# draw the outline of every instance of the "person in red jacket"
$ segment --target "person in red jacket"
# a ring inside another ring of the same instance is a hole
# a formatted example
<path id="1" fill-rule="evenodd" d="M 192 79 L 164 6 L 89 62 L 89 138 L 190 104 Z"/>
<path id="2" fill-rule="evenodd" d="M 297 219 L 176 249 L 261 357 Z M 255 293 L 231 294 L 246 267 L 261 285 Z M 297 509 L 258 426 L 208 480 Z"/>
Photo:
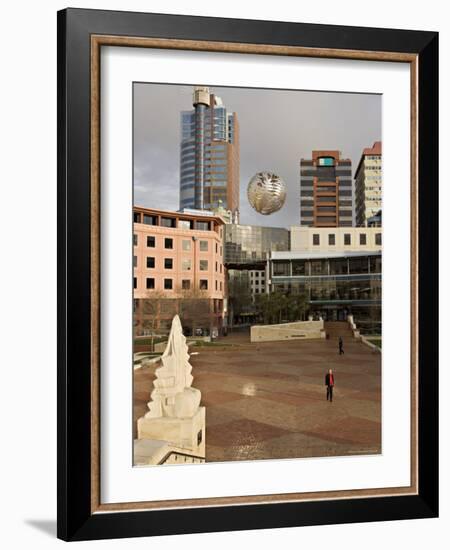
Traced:
<path id="1" fill-rule="evenodd" d="M 334 375 L 332 370 L 331 367 L 325 377 L 325 384 L 327 388 L 327 401 L 328 399 L 331 403 L 333 399 L 333 390 L 335 382 L 334 377 Z"/>

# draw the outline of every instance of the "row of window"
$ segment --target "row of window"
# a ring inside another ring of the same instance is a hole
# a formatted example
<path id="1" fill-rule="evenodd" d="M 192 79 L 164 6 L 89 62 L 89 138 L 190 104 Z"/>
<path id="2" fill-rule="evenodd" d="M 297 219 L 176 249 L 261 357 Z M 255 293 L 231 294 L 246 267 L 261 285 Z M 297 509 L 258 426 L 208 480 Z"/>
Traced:
<path id="1" fill-rule="evenodd" d="M 177 227 L 177 222 L 176 218 L 146 214 L 142 214 L 141 212 L 133 212 L 133 219 L 134 223 L 142 223 L 147 225 L 158 226 L 173 228 Z M 212 229 L 211 222 L 202 220 L 178 220 L 178 228 L 193 229 L 205 231 Z"/>
<path id="2" fill-rule="evenodd" d="M 181 263 L 181 267 L 182 271 L 190 271 L 192 268 L 192 260 L 188 258 L 184 258 Z M 156 266 L 156 257 L 146 257 L 146 269 L 154 269 Z M 208 271 L 209 267 L 209 261 L 204 259 L 199 259 L 199 271 Z M 164 269 L 173 269 L 174 263 L 173 258 L 164 258 Z M 222 264 L 219 264 L 216 260 L 215 265 L 215 271 L 222 273 Z M 137 256 L 133 256 L 133 266 L 136 267 L 138 266 L 138 260 Z"/>
<path id="3" fill-rule="evenodd" d="M 374 274 L 380 274 L 382 269 L 382 261 L 381 256 L 372 256 L 368 258 L 361 257 L 308 260 L 282 260 L 274 261 L 272 268 L 272 272 L 274 276 L 311 276 L 361 274 L 369 273 Z"/>
<path id="4" fill-rule="evenodd" d="M 336 235 L 331 232 L 328 236 L 328 245 L 333 246 L 336 244 Z M 367 235 L 364 233 L 359 233 L 359 244 L 365 246 L 363 245 L 367 245 Z M 344 235 L 344 245 L 352 245 L 352 236 L 349 232 Z M 375 233 L 375 244 L 381 247 L 382 241 L 382 233 Z M 320 234 L 313 234 L 313 246 L 320 246 Z"/>
<path id="5" fill-rule="evenodd" d="M 156 236 L 146 236 L 146 246 L 149 248 L 156 248 Z M 208 252 L 209 248 L 209 242 L 204 240 L 199 240 L 199 250 L 202 252 Z M 173 238 L 164 238 L 164 249 L 173 249 Z M 191 240 L 182 240 L 182 250 L 187 252 L 191 250 Z M 138 246 L 138 235 L 134 233 L 133 238 L 133 242 L 134 246 Z M 218 243 L 215 243 L 215 250 L 218 254 L 219 248 Z M 221 246 L 220 248 L 220 254 L 221 252 Z"/>
<path id="6" fill-rule="evenodd" d="M 164 290 L 173 290 L 173 279 L 169 278 L 163 278 L 163 286 Z M 146 289 L 151 290 L 155 289 L 155 278 L 146 278 Z M 182 290 L 190 290 L 192 281 L 189 279 L 183 279 L 181 286 Z M 200 279 L 198 286 L 200 290 L 208 290 L 208 279 Z M 223 284 L 224 283 L 220 282 L 220 286 L 217 280 L 215 282 L 215 289 L 217 292 L 220 289 L 221 292 L 223 289 Z M 134 289 L 137 289 L 137 279 L 135 276 L 133 279 L 133 285 Z"/>

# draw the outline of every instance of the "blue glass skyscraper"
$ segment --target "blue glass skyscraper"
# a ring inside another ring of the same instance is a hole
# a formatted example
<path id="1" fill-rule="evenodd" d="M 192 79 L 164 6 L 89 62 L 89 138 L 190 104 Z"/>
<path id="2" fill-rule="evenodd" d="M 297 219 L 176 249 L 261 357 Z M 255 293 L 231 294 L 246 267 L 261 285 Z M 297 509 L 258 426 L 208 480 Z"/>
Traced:
<path id="1" fill-rule="evenodd" d="M 208 210 L 216 208 L 220 205 L 233 212 L 239 209 L 239 128 L 236 113 L 229 112 L 223 104 L 221 98 L 211 93 L 208 87 L 195 87 L 193 97 L 194 110 L 181 112 L 180 188 L 180 209 L 187 208 L 203 209 Z"/>

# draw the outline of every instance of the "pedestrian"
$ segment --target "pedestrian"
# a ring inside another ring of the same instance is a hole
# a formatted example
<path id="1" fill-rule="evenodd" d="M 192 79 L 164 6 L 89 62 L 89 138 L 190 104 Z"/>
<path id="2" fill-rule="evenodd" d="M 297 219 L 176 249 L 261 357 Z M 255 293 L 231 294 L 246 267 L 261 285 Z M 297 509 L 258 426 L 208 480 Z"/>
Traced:
<path id="1" fill-rule="evenodd" d="M 339 355 L 344 354 L 343 344 L 343 340 L 341 336 L 339 338 Z"/>
<path id="2" fill-rule="evenodd" d="M 331 403 L 333 399 L 333 391 L 335 379 L 334 381 L 334 375 L 331 368 L 329 370 L 325 377 L 325 384 L 327 388 L 327 401 L 329 400 Z"/>

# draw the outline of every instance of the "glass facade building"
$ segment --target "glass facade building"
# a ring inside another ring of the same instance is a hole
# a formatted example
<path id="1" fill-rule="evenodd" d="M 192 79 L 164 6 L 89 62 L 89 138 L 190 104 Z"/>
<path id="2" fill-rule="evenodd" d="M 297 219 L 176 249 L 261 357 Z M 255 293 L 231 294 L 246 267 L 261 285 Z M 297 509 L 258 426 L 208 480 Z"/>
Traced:
<path id="1" fill-rule="evenodd" d="M 193 100 L 194 110 L 181 112 L 180 186 L 180 209 L 189 208 L 212 210 L 220 206 L 233 212 L 239 209 L 239 127 L 236 113 L 232 113 L 227 110 L 218 96 L 211 94 L 207 87 L 195 87 Z"/>
<path id="2" fill-rule="evenodd" d="M 274 253 L 268 261 L 267 266 L 269 284 L 268 288 L 269 292 L 281 292 L 289 294 L 301 294 L 306 296 L 311 314 L 320 315 L 326 320 L 336 321 L 345 320 L 348 314 L 353 314 L 356 324 L 362 333 L 381 334 L 382 267 L 381 251 L 363 254 L 359 253 L 311 255 L 291 253 Z"/>
<path id="3" fill-rule="evenodd" d="M 226 224 L 224 235 L 224 264 L 231 266 L 239 266 L 243 267 L 248 266 L 266 261 L 272 251 L 288 251 L 290 244 L 289 230 L 282 228 L 234 224 Z"/>
<path id="4" fill-rule="evenodd" d="M 273 251 L 288 251 L 290 246 L 290 233 L 288 229 L 281 228 L 234 224 L 226 224 L 224 234 L 224 263 L 227 269 L 228 285 L 228 312 L 229 326 L 254 323 L 257 317 L 253 296 L 266 292 L 266 281 L 265 272 L 267 260 Z"/>

